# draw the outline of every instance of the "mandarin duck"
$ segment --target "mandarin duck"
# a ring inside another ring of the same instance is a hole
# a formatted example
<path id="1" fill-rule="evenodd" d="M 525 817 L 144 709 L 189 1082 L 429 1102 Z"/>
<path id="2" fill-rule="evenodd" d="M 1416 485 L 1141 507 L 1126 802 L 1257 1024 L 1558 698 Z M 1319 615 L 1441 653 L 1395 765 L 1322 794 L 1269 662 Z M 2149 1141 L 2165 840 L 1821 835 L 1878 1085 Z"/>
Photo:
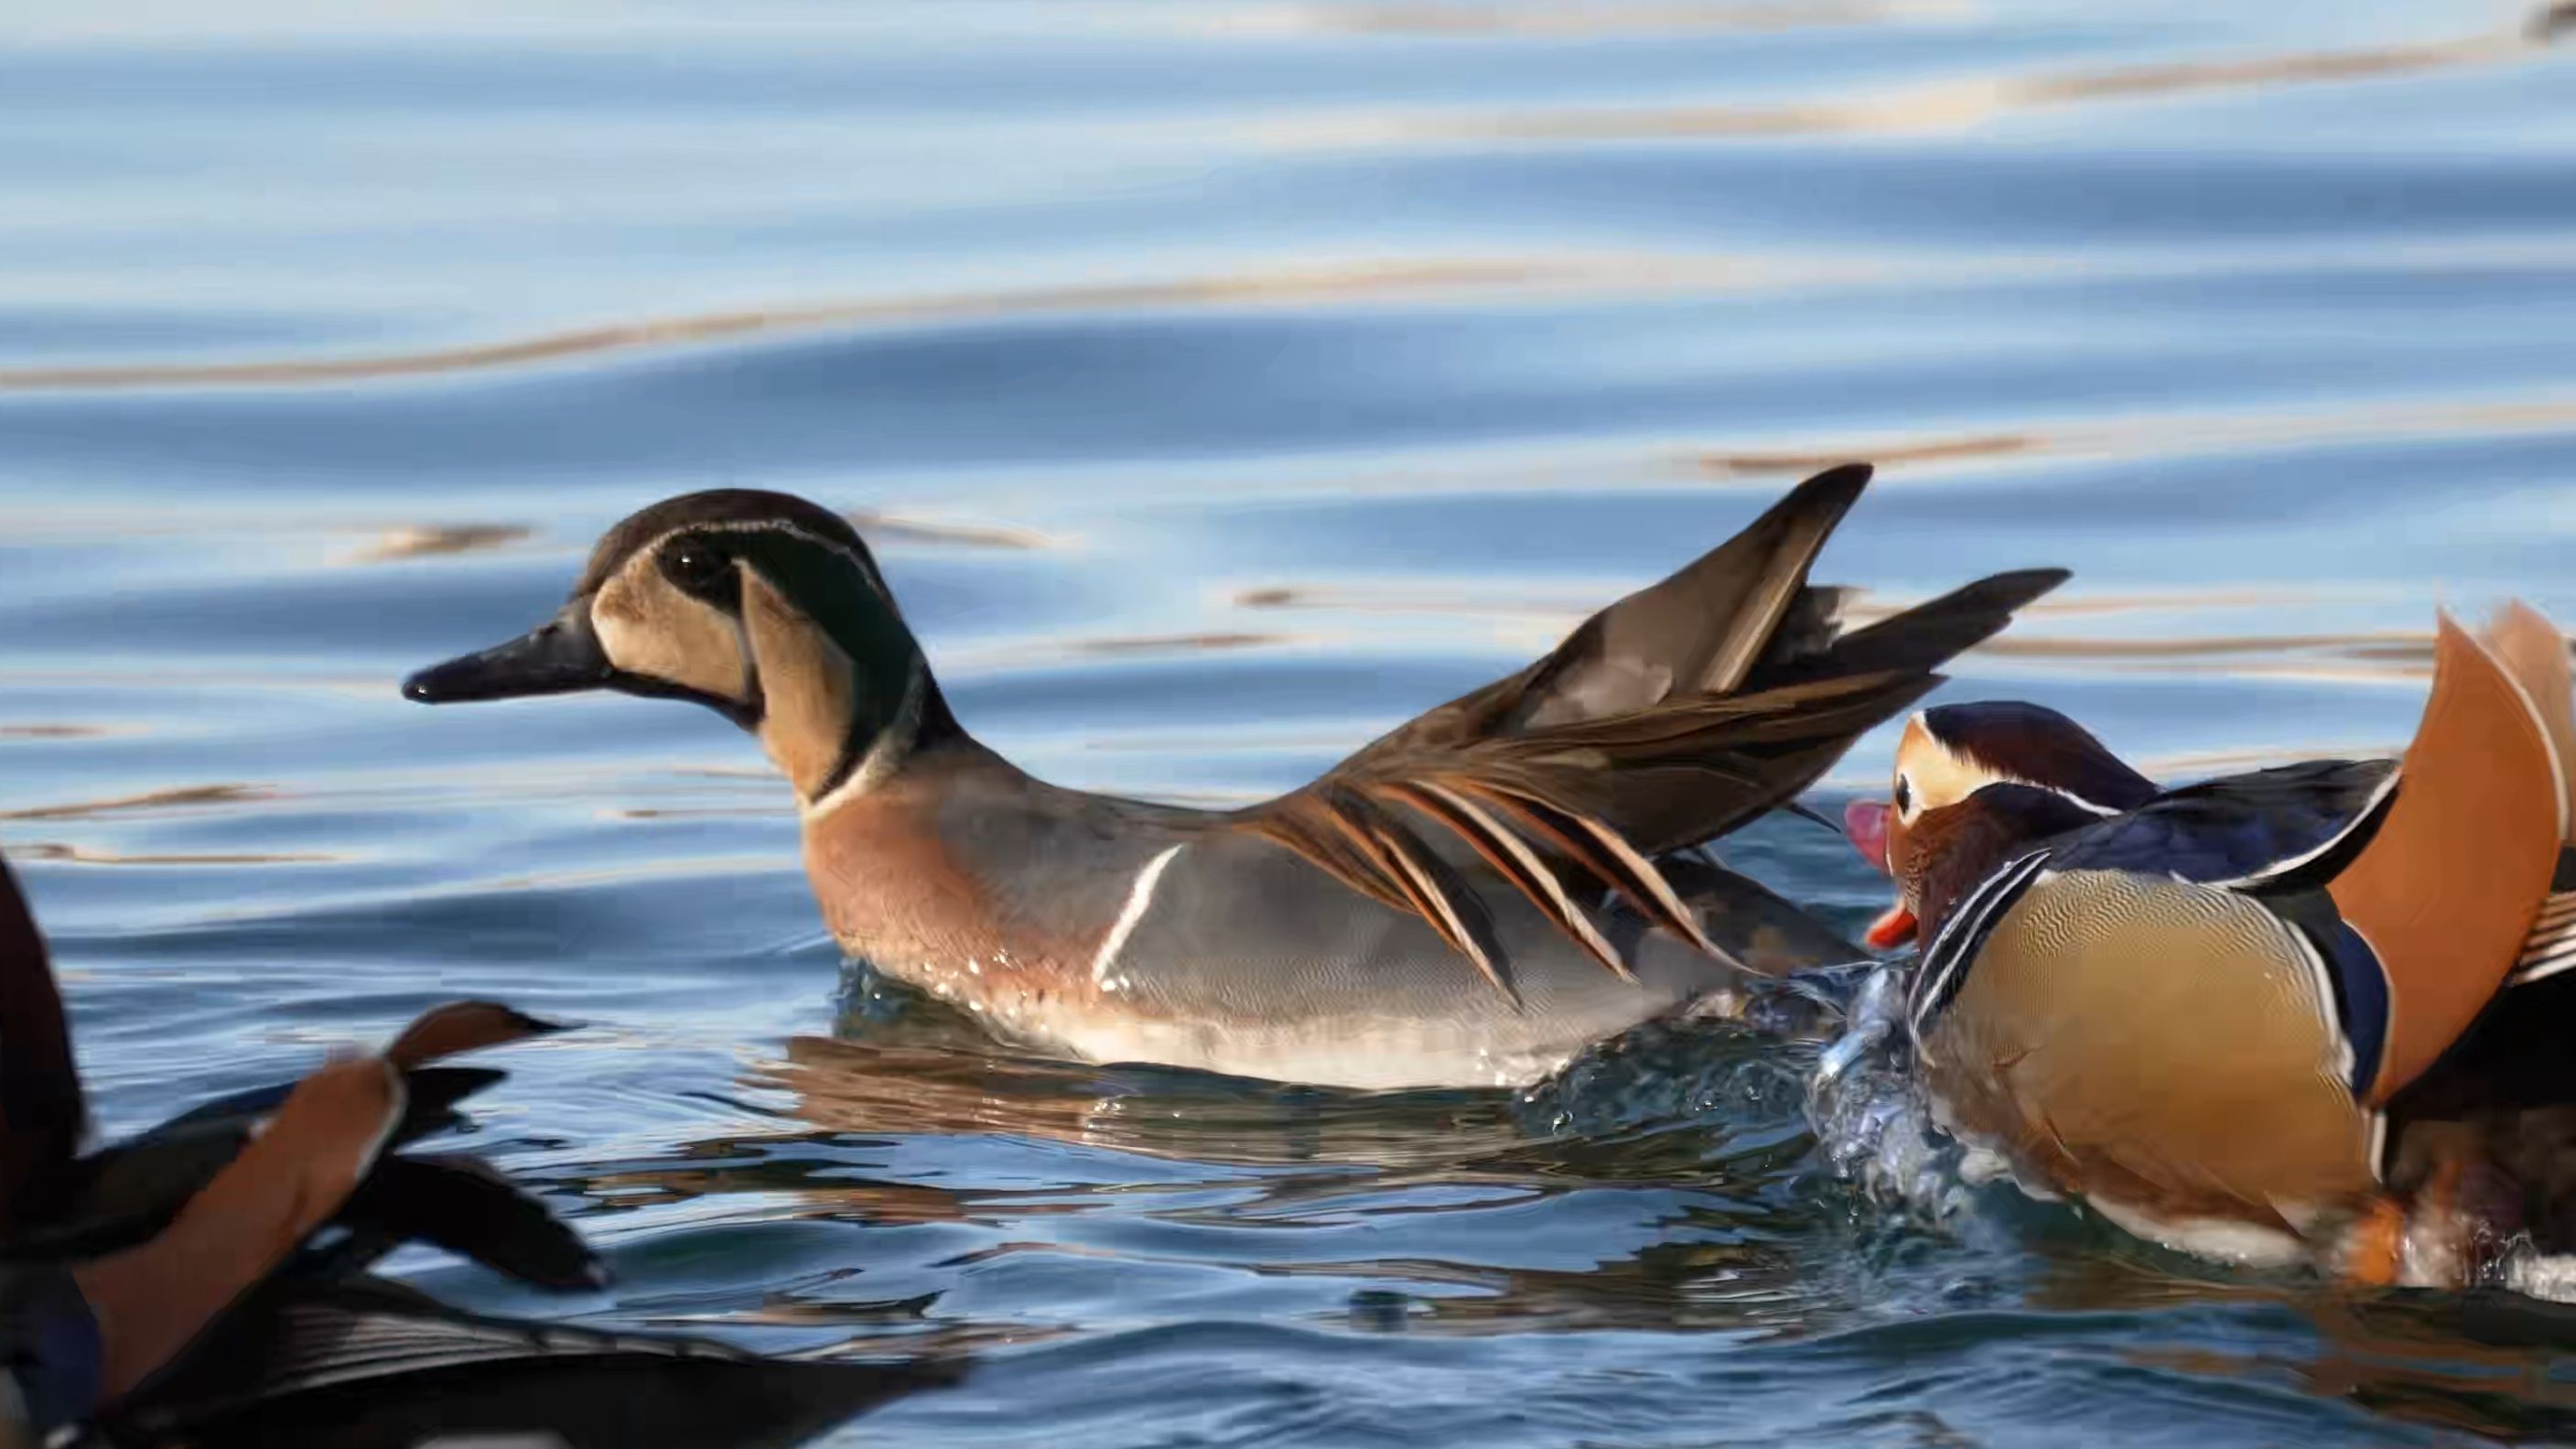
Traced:
<path id="1" fill-rule="evenodd" d="M 1901 732 L 1890 798 L 1855 802 L 1846 813 L 1852 842 L 1898 882 L 1900 902 L 1868 932 L 1873 945 L 1921 944 L 1904 1019 L 1938 1122 L 1964 1140 L 2000 1153 L 2026 1188 L 2074 1196 L 2136 1235 L 2226 1259 L 2319 1262 L 2361 1281 L 2451 1284 L 2491 1280 L 2514 1239 L 2565 1240 L 2575 1158 L 2565 1105 L 2576 1100 L 2576 1061 L 2563 1044 L 2576 999 L 2576 855 L 2570 855 L 2576 724 L 2565 641 L 2538 613 L 2515 603 L 2479 635 L 2440 620 L 2430 701 L 2402 760 L 2317 760 L 2162 790 L 2064 714 L 2022 702 L 1959 703 L 1920 711 Z"/>

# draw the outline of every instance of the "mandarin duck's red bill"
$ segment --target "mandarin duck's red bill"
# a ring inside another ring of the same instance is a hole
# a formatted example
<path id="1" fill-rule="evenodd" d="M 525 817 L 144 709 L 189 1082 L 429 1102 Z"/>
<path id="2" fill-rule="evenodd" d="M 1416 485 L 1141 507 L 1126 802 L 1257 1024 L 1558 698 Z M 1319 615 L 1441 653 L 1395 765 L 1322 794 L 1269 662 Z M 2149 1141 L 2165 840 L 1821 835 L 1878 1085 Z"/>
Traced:
<path id="1" fill-rule="evenodd" d="M 2518 603 L 2476 637 L 2441 619 L 2431 700 L 2403 761 L 2313 761 L 2160 792 L 2065 717 L 2024 703 L 1948 705 L 1916 715 L 1900 743 L 1892 810 L 1869 801 L 1846 816 L 1854 846 L 1890 867 L 1927 941 L 1907 1011 L 1918 1064 L 1954 1130 L 2004 1152 L 2033 1187 L 2084 1197 L 2107 1218 L 2160 1240 L 2235 1257 L 2310 1257 L 2367 1281 L 2466 1282 L 2489 1246 L 2576 1214 L 2520 1215 L 2576 1176 L 2534 1114 L 2576 1108 L 2576 972 L 2576 856 L 2569 852 L 2576 722 L 2564 638 Z"/>
<path id="2" fill-rule="evenodd" d="M 1895 950 L 1919 939 L 1920 922 L 1911 910 L 1900 904 L 1891 907 L 1873 919 L 1864 932 L 1864 942 L 1874 949 L 1882 951 Z"/>
<path id="3" fill-rule="evenodd" d="M 1866 799 L 1851 801 L 1845 808 L 1844 829 L 1847 837 L 1862 858 L 1884 874 L 1892 874 L 1889 862 L 1891 808 L 1886 802 Z M 1864 932 L 1864 942 L 1874 950 L 1889 951 L 1910 943 L 1917 938 L 1919 924 L 1914 912 L 1901 902 L 1874 919 Z"/>

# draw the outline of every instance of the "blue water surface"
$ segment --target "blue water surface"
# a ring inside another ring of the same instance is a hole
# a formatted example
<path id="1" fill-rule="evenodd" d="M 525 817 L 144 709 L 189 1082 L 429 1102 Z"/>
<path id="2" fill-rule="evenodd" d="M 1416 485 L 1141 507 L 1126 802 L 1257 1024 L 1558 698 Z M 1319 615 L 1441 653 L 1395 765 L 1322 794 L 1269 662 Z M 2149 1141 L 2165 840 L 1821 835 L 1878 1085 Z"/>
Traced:
<path id="1" fill-rule="evenodd" d="M 543 1300 L 425 1252 L 398 1265 L 440 1293 L 489 1309 L 715 1333 L 781 1352 L 976 1355 L 974 1382 L 875 1414 L 843 1442 L 996 1445 L 2408 1444 L 2576 1435 L 2566 1327 L 2448 1296 L 2367 1295 L 2180 1260 L 1999 1191 L 1938 1219 L 1839 1178 L 1813 1149 L 1797 1052 L 1708 1031 L 1631 1042 L 1530 1093 L 1351 1094 L 1020 1059 L 845 969 L 805 894 L 789 797 L 748 742 L 702 711 L 608 697 L 429 712 L 396 697 L 406 670 L 533 623 L 606 523 L 663 493 L 722 484 L 784 488 L 860 512 L 967 725 L 1048 779 L 1167 798 L 1239 802 L 1296 784 L 1378 730 L 1528 658 L 1590 608 L 1721 539 L 1806 470 L 1850 456 L 1884 465 L 1822 570 L 1885 605 L 2000 568 L 2064 564 L 2077 579 L 1947 687 L 2058 704 L 2162 775 L 2402 742 L 2419 707 L 2434 612 L 2515 594 L 2576 620 L 2576 56 L 2511 1 L 1466 0 L 444 0 L 85 1 L 0 15 L 0 833 L 55 937 L 104 1125 L 114 1131 L 382 1035 L 434 999 L 491 993 L 589 1027 L 518 1052 L 468 1145 L 542 1188 L 614 1261 L 614 1291 Z M 1729 855 L 1847 926 L 1882 894 L 1836 841 L 1781 821 Z M 1827 802 L 1884 774 L 1883 730 L 1828 781 Z"/>

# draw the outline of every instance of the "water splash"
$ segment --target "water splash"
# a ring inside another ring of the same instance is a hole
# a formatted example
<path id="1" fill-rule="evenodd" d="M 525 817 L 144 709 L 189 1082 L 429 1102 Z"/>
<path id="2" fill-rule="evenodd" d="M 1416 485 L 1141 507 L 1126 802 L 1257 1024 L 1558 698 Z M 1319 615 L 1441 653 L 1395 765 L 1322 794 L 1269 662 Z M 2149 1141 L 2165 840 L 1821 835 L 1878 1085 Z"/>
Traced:
<path id="1" fill-rule="evenodd" d="M 1867 1197 L 1937 1225 L 1951 1226 L 1967 1211 L 1973 1179 L 1962 1149 L 1939 1133 L 1914 1072 L 1910 1039 L 1904 1029 L 1905 969 L 1881 964 L 1859 979 L 1845 1010 L 1845 1031 L 1821 1053 L 1807 1084 L 1806 1113 L 1823 1164 L 1838 1178 L 1855 1186 Z"/>

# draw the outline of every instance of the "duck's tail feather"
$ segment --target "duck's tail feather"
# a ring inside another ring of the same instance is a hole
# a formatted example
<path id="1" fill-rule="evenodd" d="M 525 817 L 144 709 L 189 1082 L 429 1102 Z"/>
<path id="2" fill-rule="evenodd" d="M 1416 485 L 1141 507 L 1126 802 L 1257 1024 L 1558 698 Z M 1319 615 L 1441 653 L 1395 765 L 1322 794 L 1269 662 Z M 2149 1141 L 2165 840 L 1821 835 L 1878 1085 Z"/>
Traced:
<path id="1" fill-rule="evenodd" d="M 2432 692 L 2381 825 L 2350 865 L 2327 886 L 2339 912 L 2376 954 L 2388 979 L 2391 1001 L 2386 1047 L 2367 1097 L 2383 1104 L 2418 1077 L 2461 1038 L 2514 969 L 2550 886 L 2567 823 L 2568 799 L 2550 708 L 2535 698 L 2524 674 L 2531 622 L 2508 610 L 2502 640 L 2474 638 L 2445 615 L 2439 622 Z"/>
<path id="2" fill-rule="evenodd" d="M 2066 579 L 2061 569 L 1999 574 L 1846 635 L 1836 632 L 1843 591 L 1807 583 L 1816 554 L 1867 484 L 1872 470 L 1856 463 L 1815 474 L 1718 549 L 1592 616 L 1543 659 L 1399 726 L 1355 753 L 1311 787 L 1238 813 L 1233 824 L 1284 844 L 1365 896 L 1419 916 L 1509 995 L 1506 956 L 1468 882 L 1442 860 L 1463 844 L 1606 970 L 1629 973 L 1591 902 L 1612 891 L 1653 924 L 1723 961 L 1738 959 L 1710 938 L 1653 863 L 1793 802 L 1865 732 L 1902 712 L 1939 683 L 1938 665 L 2007 625 L 2013 612 Z"/>
<path id="3" fill-rule="evenodd" d="M 1811 646 L 1831 629 L 1828 616 L 1839 595 L 1805 586 L 1813 559 L 1873 475 L 1867 464 L 1848 464 L 1811 476 L 1735 536 L 1662 580 L 1599 610 L 1550 655 L 1502 721 L 1500 732 L 1511 733 L 1635 712 L 1676 696 L 1732 692 L 1769 653 L 1785 622 L 1800 616 L 1781 642 L 1792 650 Z"/>
<path id="4" fill-rule="evenodd" d="M 1747 686 L 1761 688 L 1828 676 L 1885 672 L 1929 672 L 2009 626 L 2016 613 L 2065 582 L 2071 576 L 2068 570 L 2049 567 L 1994 574 L 1845 634 L 1811 657 L 1758 671 Z"/>

